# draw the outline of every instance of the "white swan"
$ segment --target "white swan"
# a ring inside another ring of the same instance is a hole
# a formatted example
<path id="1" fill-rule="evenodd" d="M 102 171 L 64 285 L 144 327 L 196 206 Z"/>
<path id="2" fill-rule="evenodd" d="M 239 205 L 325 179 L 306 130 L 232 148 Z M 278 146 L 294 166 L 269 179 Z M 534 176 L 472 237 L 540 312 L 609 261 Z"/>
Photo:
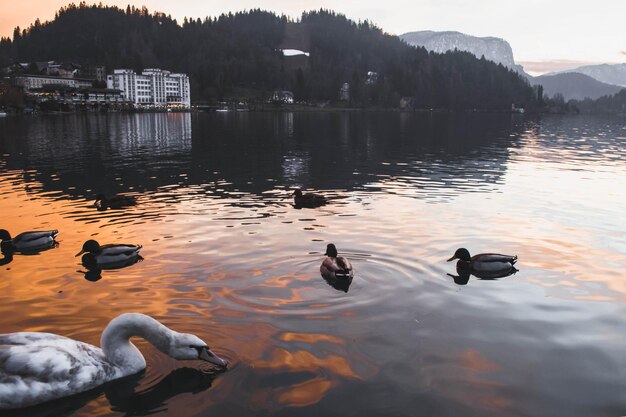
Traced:
<path id="1" fill-rule="evenodd" d="M 137 348 L 129 341 L 129 337 L 138 336 L 147 340 L 160 350 L 173 358 L 181 360 L 190 360 L 201 359 L 225 368 L 228 363 L 212 352 L 204 341 L 194 335 L 175 332 L 148 316 L 137 313 L 125 313 L 112 320 L 102 333 L 100 348 L 55 334 L 34 332 L 20 332 L 0 335 L 0 410 L 19 408 L 37 404 L 86 391 L 110 381 L 140 372 L 146 367 L 145 359 Z"/>

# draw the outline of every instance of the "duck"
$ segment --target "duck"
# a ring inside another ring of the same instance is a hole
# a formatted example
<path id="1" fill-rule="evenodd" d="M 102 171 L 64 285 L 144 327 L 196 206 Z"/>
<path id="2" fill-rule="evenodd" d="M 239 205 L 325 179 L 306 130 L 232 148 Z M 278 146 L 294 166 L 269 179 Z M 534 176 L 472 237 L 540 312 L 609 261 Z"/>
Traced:
<path id="1" fill-rule="evenodd" d="M 320 267 L 320 271 L 323 277 L 329 279 L 331 278 L 336 279 L 347 279 L 351 280 L 353 277 L 353 268 L 349 260 L 344 257 L 338 255 L 337 249 L 334 244 L 331 243 L 327 245 L 326 254 L 325 252 L 326 257 Z"/>
<path id="2" fill-rule="evenodd" d="M 492 253 L 484 253 L 471 256 L 469 251 L 465 248 L 460 248 L 455 251 L 453 256 L 446 261 L 449 262 L 455 259 L 458 259 L 457 266 L 457 270 L 471 271 L 474 275 L 487 274 L 491 274 L 496 275 L 505 274 L 513 269 L 518 257 L 515 255 L 507 255 Z"/>
<path id="3" fill-rule="evenodd" d="M 311 193 L 303 193 L 301 189 L 296 189 L 293 194 L 294 198 L 294 205 L 297 207 L 316 208 L 324 205 L 327 203 L 327 199 L 323 196 L 319 194 Z"/>
<path id="4" fill-rule="evenodd" d="M 39 231 L 35 231 L 23 232 L 12 238 L 9 232 L 4 229 L 0 229 L 0 246 L 3 251 L 34 251 L 51 248 L 56 244 L 55 238 L 59 235 L 59 230 Z"/>
<path id="5" fill-rule="evenodd" d="M 85 254 L 82 259 L 82 264 L 87 265 L 122 264 L 135 260 L 139 255 L 140 250 L 142 249 L 142 245 L 120 244 L 109 244 L 101 246 L 96 240 L 88 240 L 84 243 L 81 251 L 75 255 L 76 257 Z"/>
<path id="6" fill-rule="evenodd" d="M 128 195 L 115 195 L 108 198 L 103 194 L 98 194 L 94 203 L 94 205 L 99 211 L 103 211 L 109 208 L 112 209 L 119 209 L 127 207 L 136 205 L 137 203 L 136 198 L 132 196 Z"/>
<path id="7" fill-rule="evenodd" d="M 146 360 L 137 348 L 129 339 L 135 336 L 144 338 L 162 352 L 177 360 L 202 360 L 213 364 L 222 369 L 227 369 L 228 363 L 211 351 L 207 343 L 195 335 L 175 332 L 151 317 L 140 313 L 124 313 L 110 321 L 104 330 L 98 347 L 56 334 L 36 332 L 19 332 L 0 335 L 0 409 L 16 409 L 34 405 L 87 391 L 114 380 L 139 373 L 146 368 Z"/>

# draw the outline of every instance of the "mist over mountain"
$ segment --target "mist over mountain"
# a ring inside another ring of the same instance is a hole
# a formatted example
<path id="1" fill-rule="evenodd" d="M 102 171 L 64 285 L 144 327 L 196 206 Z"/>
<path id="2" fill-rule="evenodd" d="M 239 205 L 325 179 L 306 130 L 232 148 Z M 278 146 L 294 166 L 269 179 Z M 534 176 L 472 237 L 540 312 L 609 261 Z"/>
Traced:
<path id="1" fill-rule="evenodd" d="M 433 31 L 418 31 L 414 32 L 410 32 L 400 35 L 401 39 L 413 46 L 423 47 L 428 50 L 439 53 L 456 50 L 469 52 L 479 58 L 483 56 L 488 60 L 501 64 L 522 74 L 523 74 L 523 67 L 515 63 L 512 49 L 509 43 L 503 39 L 495 37 L 478 37 L 469 35 L 454 31 L 445 31 L 441 32 Z"/>
<path id="2" fill-rule="evenodd" d="M 586 98 L 595 99 L 604 96 L 618 93 L 623 87 L 600 82 L 587 75 L 573 72 L 551 75 L 545 75 L 533 78 L 533 83 L 542 85 L 544 89 L 544 94 L 550 97 L 556 94 L 562 94 L 565 100 L 575 99 L 576 100 L 582 100 Z"/>
<path id="3" fill-rule="evenodd" d="M 574 69 L 559 71 L 545 75 L 551 75 L 567 73 L 579 73 L 587 75 L 601 82 L 621 86 L 626 88 L 626 63 L 619 64 L 605 64 L 582 66 Z"/>
<path id="4" fill-rule="evenodd" d="M 430 53 L 423 48 L 415 48 L 366 21 L 357 23 L 341 15 L 322 10 L 304 13 L 298 21 L 260 10 L 225 14 L 215 18 L 187 19 L 181 24 L 169 16 L 130 6 L 124 9 L 109 6 L 79 4 L 61 8 L 53 21 L 42 23 L 38 20 L 25 30 L 16 28 L 12 39 L 5 38 L 0 41 L 0 68 L 14 63 L 53 60 L 88 65 L 104 65 L 108 71 L 118 68 L 140 69 L 157 67 L 190 75 L 192 101 L 213 101 L 230 97 L 266 99 L 274 89 L 291 90 L 296 99 L 316 102 L 337 101 L 341 87 L 346 83 L 350 85 L 347 105 L 358 107 L 397 107 L 401 98 L 409 97 L 412 106 L 419 108 L 463 109 L 472 108 L 509 110 L 512 103 L 530 108 L 537 105 L 536 94 L 526 80 L 508 69 L 486 60 L 481 60 L 466 52 Z M 284 56 L 281 49 L 301 49 L 310 54 L 291 57 Z"/>

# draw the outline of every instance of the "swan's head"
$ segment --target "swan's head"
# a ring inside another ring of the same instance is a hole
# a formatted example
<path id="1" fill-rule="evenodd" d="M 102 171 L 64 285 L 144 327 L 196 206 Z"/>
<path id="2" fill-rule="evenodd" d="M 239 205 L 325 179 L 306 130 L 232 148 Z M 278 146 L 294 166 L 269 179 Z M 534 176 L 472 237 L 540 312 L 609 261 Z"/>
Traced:
<path id="1" fill-rule="evenodd" d="M 302 191 L 300 189 L 296 189 L 296 191 L 295 189 L 293 195 L 297 197 L 302 197 L 303 195 Z"/>
<path id="2" fill-rule="evenodd" d="M 81 251 L 75 255 L 76 257 L 82 255 L 82 254 L 87 252 L 88 253 L 94 254 L 99 252 L 100 250 L 100 246 L 98 242 L 94 240 L 89 240 L 84 243 Z"/>
<path id="3" fill-rule="evenodd" d="M 179 333 L 172 339 L 168 354 L 172 357 L 179 360 L 203 360 L 225 368 L 228 364 L 225 360 L 219 357 L 211 351 L 207 344 L 195 335 L 189 334 Z"/>
<path id="4" fill-rule="evenodd" d="M 455 259 L 458 259 L 465 262 L 470 262 L 471 258 L 470 254 L 468 250 L 464 248 L 459 248 L 452 257 L 447 260 L 449 262 Z"/>

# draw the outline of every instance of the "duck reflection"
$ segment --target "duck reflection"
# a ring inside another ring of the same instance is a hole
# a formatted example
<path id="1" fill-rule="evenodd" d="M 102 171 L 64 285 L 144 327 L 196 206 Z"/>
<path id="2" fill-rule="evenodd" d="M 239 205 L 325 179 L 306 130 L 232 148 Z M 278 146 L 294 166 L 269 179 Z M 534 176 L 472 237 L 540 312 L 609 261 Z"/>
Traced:
<path id="1" fill-rule="evenodd" d="M 455 284 L 460 285 L 468 285 L 469 280 L 472 275 L 481 280 L 495 280 L 513 275 L 519 271 L 515 267 L 511 267 L 509 270 L 505 271 L 490 272 L 488 271 L 479 271 L 469 270 L 465 268 L 457 268 L 457 275 L 450 274 L 446 274 L 454 279 Z"/>
<path id="2" fill-rule="evenodd" d="M 13 251 L 1 251 L 1 252 L 3 256 L 1 260 L 0 258 L 0 266 L 2 266 L 8 264 L 13 261 Z"/>
<path id="3" fill-rule="evenodd" d="M 115 263 L 100 264 L 94 263 L 90 254 L 84 254 L 81 260 L 82 265 L 88 270 L 86 271 L 76 271 L 85 275 L 84 278 L 89 281 L 94 282 L 99 281 L 102 277 L 102 270 L 115 270 L 124 268 L 135 264 L 138 262 L 143 261 L 143 257 L 139 255 L 133 258 Z"/>
<path id="4" fill-rule="evenodd" d="M 339 291 L 347 293 L 351 284 L 353 279 L 352 277 L 346 278 L 337 278 L 330 276 L 326 275 L 322 273 L 321 275 L 328 285 Z"/>
<path id="5" fill-rule="evenodd" d="M 111 406 L 112 411 L 124 413 L 128 416 L 135 415 L 147 415 L 167 410 L 167 402 L 174 397 L 186 393 L 197 394 L 210 388 L 215 378 L 219 375 L 220 371 L 205 372 L 191 368 L 179 368 L 174 370 L 156 384 L 142 389 L 137 389 L 145 376 L 144 372 L 121 379 L 87 392 L 26 408 L 6 411 L 2 416 L 11 417 L 25 416 L 34 417 L 59 417 L 70 416 L 99 397 L 104 393 Z"/>

